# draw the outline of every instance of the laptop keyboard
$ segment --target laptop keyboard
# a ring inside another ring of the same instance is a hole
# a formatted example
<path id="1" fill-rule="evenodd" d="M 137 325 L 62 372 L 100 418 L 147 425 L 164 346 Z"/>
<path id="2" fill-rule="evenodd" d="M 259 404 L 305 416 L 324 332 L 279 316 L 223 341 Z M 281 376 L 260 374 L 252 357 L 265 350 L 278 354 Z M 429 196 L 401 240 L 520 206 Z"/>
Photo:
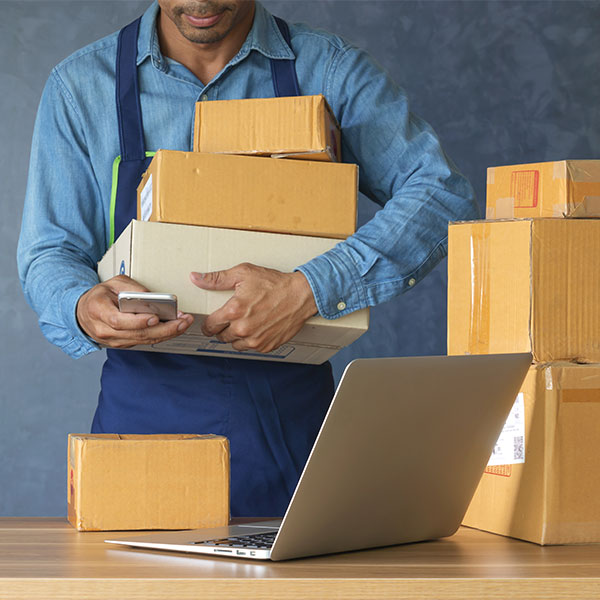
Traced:
<path id="1" fill-rule="evenodd" d="M 257 549 L 270 549 L 272 546 L 278 532 L 271 532 L 230 537 L 213 540 L 191 542 L 192 544 L 214 546 L 222 546 L 238 548 Z"/>

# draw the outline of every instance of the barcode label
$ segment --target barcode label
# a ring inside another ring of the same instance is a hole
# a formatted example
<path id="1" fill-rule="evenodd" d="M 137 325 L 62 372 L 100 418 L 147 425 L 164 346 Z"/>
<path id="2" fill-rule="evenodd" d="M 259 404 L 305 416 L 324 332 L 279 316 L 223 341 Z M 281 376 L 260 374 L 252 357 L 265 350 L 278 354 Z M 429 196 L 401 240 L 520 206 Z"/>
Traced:
<path id="1" fill-rule="evenodd" d="M 513 440 L 513 456 L 515 460 L 524 460 L 524 436 L 515 436 Z"/>
<path id="2" fill-rule="evenodd" d="M 525 463 L 525 433 L 524 400 L 523 393 L 519 393 L 493 450 L 487 466 L 492 466 Z"/>

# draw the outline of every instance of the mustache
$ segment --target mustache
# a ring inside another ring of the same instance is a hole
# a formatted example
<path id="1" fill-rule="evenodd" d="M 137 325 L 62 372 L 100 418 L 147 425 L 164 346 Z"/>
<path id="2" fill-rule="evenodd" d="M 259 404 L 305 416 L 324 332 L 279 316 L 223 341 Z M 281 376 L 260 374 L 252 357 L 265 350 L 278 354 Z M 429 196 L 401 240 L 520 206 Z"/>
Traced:
<path id="1" fill-rule="evenodd" d="M 231 10 L 232 6 L 227 3 L 213 1 L 207 0 L 209 1 L 189 1 L 173 9 L 174 14 L 179 16 L 185 13 L 192 16 L 203 18 L 201 17 L 211 16 L 222 13 L 226 10 Z"/>

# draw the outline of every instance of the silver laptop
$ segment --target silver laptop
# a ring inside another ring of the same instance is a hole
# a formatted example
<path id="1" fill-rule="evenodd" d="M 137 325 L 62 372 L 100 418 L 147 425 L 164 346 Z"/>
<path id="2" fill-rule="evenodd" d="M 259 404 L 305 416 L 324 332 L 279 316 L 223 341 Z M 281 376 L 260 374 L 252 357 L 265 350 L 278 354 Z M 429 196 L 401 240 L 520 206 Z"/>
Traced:
<path id="1" fill-rule="evenodd" d="M 105 540 L 110 543 L 144 548 L 209 554 L 237 558 L 280 560 L 428 540 L 452 535 L 458 528 L 532 360 L 531 354 L 364 359 L 353 360 L 346 369 L 283 519 L 219 528 L 161 533 Z"/>

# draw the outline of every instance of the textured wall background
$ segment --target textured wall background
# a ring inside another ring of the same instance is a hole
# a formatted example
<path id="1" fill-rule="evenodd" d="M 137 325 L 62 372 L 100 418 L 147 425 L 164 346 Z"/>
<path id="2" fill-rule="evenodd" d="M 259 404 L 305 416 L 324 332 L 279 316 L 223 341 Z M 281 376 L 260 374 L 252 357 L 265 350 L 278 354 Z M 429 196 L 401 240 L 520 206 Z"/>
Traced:
<path id="1" fill-rule="evenodd" d="M 569 158 L 600 158 L 600 2 L 596 1 L 351 1 L 269 1 L 264 4 L 278 16 L 334 31 L 370 51 L 408 93 L 414 111 L 434 125 L 448 153 L 473 182 L 482 208 L 485 196 L 485 170 L 487 166 Z M 2 198 L 0 213 L 0 515 L 64 515 L 66 433 L 88 431 L 97 396 L 101 353 L 74 362 L 44 340 L 37 327 L 36 317 L 23 299 L 16 273 L 15 254 L 26 182 L 29 147 L 39 95 L 51 68 L 76 49 L 125 25 L 143 11 L 149 2 L 131 1 L 0 1 L 0 133 L 0 177 Z M 409 293 L 373 310 L 370 332 L 334 359 L 337 377 L 349 360 L 359 356 L 445 354 L 446 261 Z M 360 208 L 360 220 L 368 219 L 374 208 L 363 198 Z"/>

